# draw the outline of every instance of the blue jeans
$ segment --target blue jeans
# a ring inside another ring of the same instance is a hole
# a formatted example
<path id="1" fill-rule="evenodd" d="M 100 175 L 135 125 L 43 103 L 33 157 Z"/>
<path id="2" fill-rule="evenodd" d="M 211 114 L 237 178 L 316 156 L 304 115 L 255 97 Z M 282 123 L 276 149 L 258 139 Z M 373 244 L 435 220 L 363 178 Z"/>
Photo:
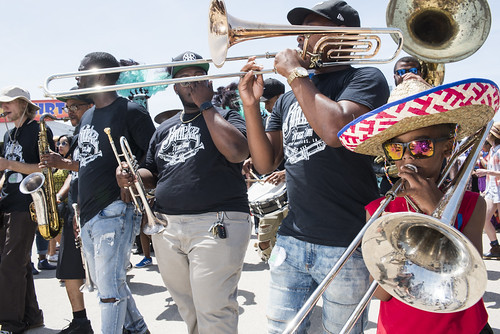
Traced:
<path id="1" fill-rule="evenodd" d="M 270 293 L 267 313 L 269 333 L 282 333 L 291 319 L 295 316 L 318 285 L 324 278 L 344 252 L 346 248 L 319 245 L 301 241 L 292 237 L 278 235 L 277 242 L 273 250 L 269 261 L 271 274 Z M 342 328 L 363 295 L 369 286 L 369 275 L 359 250 L 356 250 L 352 257 L 345 264 L 322 296 L 323 304 L 323 327 L 324 333 L 338 333 Z M 367 323 L 367 309 L 363 314 L 350 333 L 362 333 L 364 327 Z M 302 323 L 296 333 L 305 333 L 310 326 L 309 315 Z"/>
<path id="2" fill-rule="evenodd" d="M 49 244 L 49 240 L 44 239 L 41 235 L 38 229 L 39 228 L 36 229 L 35 240 L 36 246 L 38 255 L 46 255 L 48 251 Z"/>
<path id="3" fill-rule="evenodd" d="M 136 213 L 132 204 L 118 200 L 113 202 L 86 223 L 82 228 L 81 234 L 86 260 L 89 266 L 91 278 L 98 288 L 98 295 L 100 299 L 101 317 L 101 332 L 108 334 L 121 334 L 124 328 L 134 333 L 146 333 L 147 327 L 136 305 L 126 281 L 126 268 L 128 264 L 133 242 L 140 229 L 141 213 Z M 114 299 L 116 302 L 101 302 L 106 299 Z"/>

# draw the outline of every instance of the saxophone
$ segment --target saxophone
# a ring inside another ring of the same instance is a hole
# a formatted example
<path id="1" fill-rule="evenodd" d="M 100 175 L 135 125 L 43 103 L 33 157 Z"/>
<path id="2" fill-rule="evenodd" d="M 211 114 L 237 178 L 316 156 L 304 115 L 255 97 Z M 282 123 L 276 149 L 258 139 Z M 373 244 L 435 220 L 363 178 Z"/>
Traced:
<path id="1" fill-rule="evenodd" d="M 38 223 L 39 231 L 43 238 L 49 240 L 55 237 L 60 233 L 62 226 L 57 209 L 57 203 L 52 168 L 44 168 L 43 173 L 37 172 L 30 174 L 23 179 L 20 185 L 20 191 L 25 194 L 31 194 L 33 201 L 30 205 L 30 212 L 32 220 Z M 45 117 L 49 117 L 55 120 L 59 119 L 50 114 L 45 114 L 40 117 L 40 129 L 38 143 L 39 154 L 48 153 L 50 147 L 47 138 L 47 131 L 45 121 Z"/>

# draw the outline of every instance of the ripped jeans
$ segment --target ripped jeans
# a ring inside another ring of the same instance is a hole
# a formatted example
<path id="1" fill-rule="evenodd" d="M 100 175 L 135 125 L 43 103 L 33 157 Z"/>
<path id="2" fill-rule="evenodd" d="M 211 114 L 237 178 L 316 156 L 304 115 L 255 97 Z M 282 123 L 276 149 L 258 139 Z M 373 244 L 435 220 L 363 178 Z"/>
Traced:
<path id="1" fill-rule="evenodd" d="M 121 334 L 124 328 L 133 333 L 146 333 L 147 327 L 143 318 L 136 306 L 126 281 L 126 268 L 128 264 L 133 242 L 140 229 L 141 215 L 136 213 L 132 204 L 118 200 L 113 202 L 91 219 L 82 227 L 81 236 L 86 259 L 90 270 L 90 276 L 97 287 L 100 300 L 101 316 L 101 332 L 108 334 Z M 116 299 L 116 302 L 101 302 L 106 299 Z"/>
<path id="2" fill-rule="evenodd" d="M 271 275 L 270 294 L 267 311 L 268 325 L 268 333 L 282 333 L 290 321 L 298 312 L 309 297 L 323 280 L 347 248 L 319 245 L 302 241 L 290 236 L 278 235 L 276 244 L 272 251 L 269 262 Z M 339 333 L 369 285 L 369 274 L 366 268 L 360 251 L 356 250 L 337 275 L 322 295 L 323 305 L 322 319 L 323 325 L 323 333 Z M 355 334 L 362 333 L 368 321 L 368 311 L 366 309 L 350 333 Z M 306 333 L 310 325 L 309 314 L 299 327 L 295 333 Z"/>

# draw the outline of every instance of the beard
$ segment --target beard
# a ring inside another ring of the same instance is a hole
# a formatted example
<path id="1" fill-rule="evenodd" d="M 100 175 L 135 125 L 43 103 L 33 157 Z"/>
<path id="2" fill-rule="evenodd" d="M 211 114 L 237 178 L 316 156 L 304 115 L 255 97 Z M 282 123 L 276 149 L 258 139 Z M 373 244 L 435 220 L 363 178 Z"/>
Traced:
<path id="1" fill-rule="evenodd" d="M 198 109 L 198 106 L 193 102 L 189 102 L 180 94 L 178 95 L 184 107 L 184 109 Z"/>

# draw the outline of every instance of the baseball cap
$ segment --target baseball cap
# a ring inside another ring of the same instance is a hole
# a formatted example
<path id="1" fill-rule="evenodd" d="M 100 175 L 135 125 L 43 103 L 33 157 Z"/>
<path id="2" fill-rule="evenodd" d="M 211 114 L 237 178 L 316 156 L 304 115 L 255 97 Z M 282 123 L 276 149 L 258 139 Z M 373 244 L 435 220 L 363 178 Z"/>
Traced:
<path id="1" fill-rule="evenodd" d="M 59 101 L 66 102 L 71 99 L 72 100 L 78 100 L 89 104 L 93 104 L 93 100 L 89 98 L 85 95 L 73 95 L 71 96 L 59 97 L 57 98 Z M 75 86 L 70 89 L 71 90 L 77 90 L 79 89 L 78 86 Z"/>
<path id="2" fill-rule="evenodd" d="M 285 85 L 280 81 L 276 79 L 272 78 L 269 78 L 264 81 L 264 87 L 263 94 L 260 99 L 261 102 L 264 102 L 274 97 L 275 96 L 282 94 L 285 92 Z"/>
<path id="3" fill-rule="evenodd" d="M 172 76 L 170 77 L 174 78 L 177 72 L 185 68 L 190 67 L 199 67 L 203 69 L 206 73 L 208 73 L 209 65 L 208 63 L 201 63 L 203 64 L 188 65 L 184 65 L 168 67 L 167 72 Z M 193 61 L 199 59 L 203 59 L 200 55 L 190 51 L 186 51 L 172 59 L 172 62 Z"/>
<path id="4" fill-rule="evenodd" d="M 334 0 L 327 1 L 324 1 L 316 5 L 311 9 L 299 7 L 293 9 L 288 13 L 287 18 L 290 23 L 294 25 L 301 25 L 308 14 L 313 14 L 313 13 L 324 17 L 340 26 L 355 27 L 360 27 L 360 20 L 358 12 L 344 1 Z"/>

